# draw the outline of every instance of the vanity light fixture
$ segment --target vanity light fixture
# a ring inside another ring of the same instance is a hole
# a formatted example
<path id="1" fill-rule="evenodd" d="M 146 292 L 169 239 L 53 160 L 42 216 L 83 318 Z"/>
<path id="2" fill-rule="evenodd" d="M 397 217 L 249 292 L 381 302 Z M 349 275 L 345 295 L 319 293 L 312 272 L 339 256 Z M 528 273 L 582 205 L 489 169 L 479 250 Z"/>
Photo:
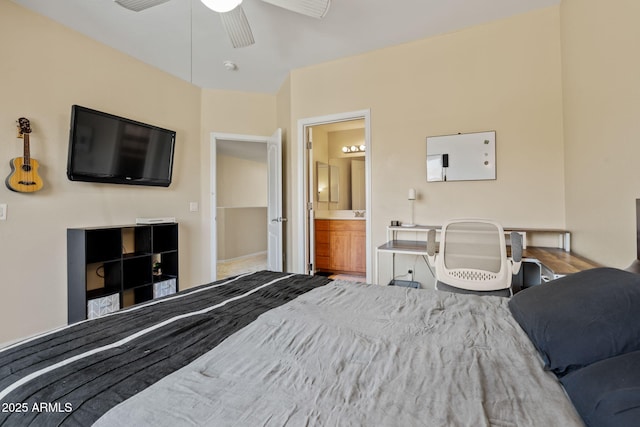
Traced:
<path id="1" fill-rule="evenodd" d="M 367 147 L 363 144 L 358 146 L 354 145 L 350 146 L 343 146 L 342 148 L 342 152 L 345 153 L 352 153 L 365 152 L 366 148 Z"/>

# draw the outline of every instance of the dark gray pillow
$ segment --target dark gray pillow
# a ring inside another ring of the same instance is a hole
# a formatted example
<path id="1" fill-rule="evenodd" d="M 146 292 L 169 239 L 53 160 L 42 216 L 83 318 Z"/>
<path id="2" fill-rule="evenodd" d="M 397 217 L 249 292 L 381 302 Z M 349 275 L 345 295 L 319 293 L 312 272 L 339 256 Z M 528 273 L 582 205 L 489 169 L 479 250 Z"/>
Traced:
<path id="1" fill-rule="evenodd" d="M 560 379 L 576 408 L 587 425 L 602 427 L 626 427 L 637 426 L 640 422 L 640 350 L 601 361 L 575 371 Z"/>
<path id="2" fill-rule="evenodd" d="M 509 307 L 514 317 L 527 334 L 540 353 L 548 369 L 560 376 L 579 368 L 601 360 L 635 350 L 640 350 L 640 275 L 612 268 L 596 268 L 574 274 L 537 286 L 526 289 L 514 295 L 509 302 Z"/>

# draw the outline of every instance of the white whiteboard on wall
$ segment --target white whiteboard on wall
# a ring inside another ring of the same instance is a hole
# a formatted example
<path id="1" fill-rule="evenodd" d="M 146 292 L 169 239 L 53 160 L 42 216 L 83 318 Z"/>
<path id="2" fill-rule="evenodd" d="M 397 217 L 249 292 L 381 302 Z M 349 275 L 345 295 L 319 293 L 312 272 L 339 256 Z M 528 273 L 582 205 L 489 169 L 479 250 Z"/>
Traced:
<path id="1" fill-rule="evenodd" d="M 439 136 L 427 137 L 427 181 L 457 181 L 480 180 L 496 180 L 495 131 L 482 132 Z"/>

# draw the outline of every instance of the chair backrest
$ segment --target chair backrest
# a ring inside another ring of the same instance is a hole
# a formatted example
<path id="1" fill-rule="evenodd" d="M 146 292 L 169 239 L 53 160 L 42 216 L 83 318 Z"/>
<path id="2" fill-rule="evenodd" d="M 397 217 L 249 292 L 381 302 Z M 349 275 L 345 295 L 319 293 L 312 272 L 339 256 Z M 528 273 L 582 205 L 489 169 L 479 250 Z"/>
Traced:
<path id="1" fill-rule="evenodd" d="M 436 279 L 444 284 L 458 288 L 477 291 L 490 291 L 510 288 L 512 279 L 512 263 L 507 259 L 505 236 L 502 226 L 494 221 L 477 219 L 451 220 L 443 225 L 441 233 L 439 251 L 436 261 Z"/>

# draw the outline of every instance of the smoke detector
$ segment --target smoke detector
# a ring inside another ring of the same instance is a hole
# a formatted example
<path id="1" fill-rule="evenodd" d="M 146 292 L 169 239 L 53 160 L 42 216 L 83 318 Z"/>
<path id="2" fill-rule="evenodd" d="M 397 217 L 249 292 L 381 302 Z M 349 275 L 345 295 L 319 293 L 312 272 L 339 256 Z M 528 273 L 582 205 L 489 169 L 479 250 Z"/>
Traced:
<path id="1" fill-rule="evenodd" d="M 238 69 L 238 68 L 237 64 L 232 61 L 224 61 L 223 66 L 229 71 L 237 71 Z"/>

